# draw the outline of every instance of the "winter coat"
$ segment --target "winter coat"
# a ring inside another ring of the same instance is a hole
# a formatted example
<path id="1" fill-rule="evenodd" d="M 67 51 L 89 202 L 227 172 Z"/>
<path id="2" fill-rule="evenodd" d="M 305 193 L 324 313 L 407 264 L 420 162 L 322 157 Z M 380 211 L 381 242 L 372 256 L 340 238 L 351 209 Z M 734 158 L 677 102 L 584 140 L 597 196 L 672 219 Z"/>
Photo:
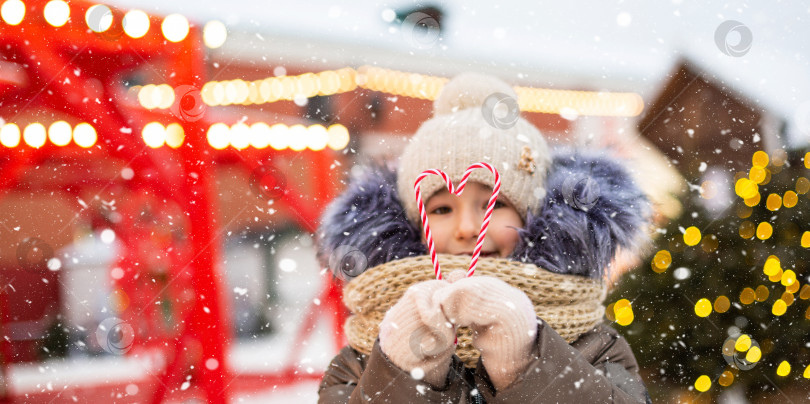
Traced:
<path id="1" fill-rule="evenodd" d="M 327 368 L 319 389 L 319 403 L 392 402 L 447 402 L 528 403 L 563 402 L 598 403 L 651 402 L 645 386 L 638 373 L 638 366 L 629 344 L 610 326 L 603 324 L 582 335 L 570 345 L 543 321 L 539 321 L 535 352 L 539 354 L 508 389 L 496 392 L 480 360 L 475 369 L 466 369 L 455 355 L 444 389 L 435 389 L 413 378 L 388 360 L 376 342 L 370 355 L 362 354 L 350 347 L 344 347 Z M 544 204 L 537 215 L 529 214 L 523 229 L 518 230 L 521 239 L 509 259 L 531 263 L 553 272 L 599 278 L 609 266 L 619 248 L 635 251 L 645 242 L 651 211 L 649 202 L 622 166 L 610 158 L 567 151 L 556 151 L 546 184 L 547 192 Z M 427 253 L 418 229 L 407 220 L 396 190 L 396 172 L 393 168 L 372 166 L 353 179 L 344 193 L 337 197 L 325 211 L 317 235 L 318 257 L 322 265 L 336 269 L 335 251 L 359 250 L 366 261 L 363 268 L 370 268 L 393 260 Z M 360 273 L 343 273 L 343 278 L 350 278 Z"/>

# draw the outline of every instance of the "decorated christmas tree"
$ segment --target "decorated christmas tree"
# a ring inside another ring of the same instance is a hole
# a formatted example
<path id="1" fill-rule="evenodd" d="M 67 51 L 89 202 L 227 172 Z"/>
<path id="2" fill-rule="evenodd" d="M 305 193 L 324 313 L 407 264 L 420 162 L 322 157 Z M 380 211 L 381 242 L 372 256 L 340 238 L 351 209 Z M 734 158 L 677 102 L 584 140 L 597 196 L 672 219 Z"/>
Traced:
<path id="1" fill-rule="evenodd" d="M 683 201 L 684 214 L 660 232 L 653 255 L 645 265 L 624 275 L 608 299 L 607 315 L 627 338 L 646 374 L 646 382 L 654 399 L 668 401 L 667 391 L 679 386 L 705 399 L 716 398 L 732 388 L 751 399 L 780 396 L 810 399 L 810 270 L 807 262 L 810 258 L 810 153 L 789 153 L 779 150 L 770 156 L 763 151 L 755 152 L 749 172 L 730 173 L 734 178 L 726 183 L 708 180 L 690 186 L 692 190 Z M 731 197 L 722 209 L 712 211 L 710 200 L 722 194 L 722 187 L 732 188 Z"/>

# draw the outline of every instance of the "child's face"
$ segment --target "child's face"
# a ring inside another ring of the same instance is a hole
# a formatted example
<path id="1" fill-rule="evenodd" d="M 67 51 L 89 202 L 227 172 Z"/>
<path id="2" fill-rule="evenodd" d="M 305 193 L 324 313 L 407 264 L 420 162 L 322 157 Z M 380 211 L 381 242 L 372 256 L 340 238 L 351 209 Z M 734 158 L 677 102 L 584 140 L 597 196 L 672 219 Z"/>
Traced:
<path id="1" fill-rule="evenodd" d="M 434 194 L 426 203 L 426 209 L 436 252 L 458 255 L 466 254 L 472 255 L 491 194 L 493 189 L 477 182 L 468 182 L 460 196 L 452 195 L 445 189 Z M 523 222 L 517 211 L 506 198 L 499 196 L 494 205 L 490 222 L 481 250 L 481 257 L 508 257 L 513 251 L 519 239 L 516 228 L 523 228 Z M 421 238 L 424 242 L 424 231 Z"/>

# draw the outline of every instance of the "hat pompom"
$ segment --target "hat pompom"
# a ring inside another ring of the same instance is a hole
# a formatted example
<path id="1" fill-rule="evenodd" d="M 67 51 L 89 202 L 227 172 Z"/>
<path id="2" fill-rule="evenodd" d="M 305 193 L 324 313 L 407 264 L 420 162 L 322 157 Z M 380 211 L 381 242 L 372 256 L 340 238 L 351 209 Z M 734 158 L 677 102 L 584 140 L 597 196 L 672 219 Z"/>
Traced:
<path id="1" fill-rule="evenodd" d="M 480 109 L 488 97 L 496 93 L 501 93 L 511 97 L 517 100 L 517 96 L 514 90 L 505 82 L 495 77 L 476 73 L 461 73 L 445 84 L 434 103 L 434 111 L 435 115 L 445 115 L 458 111 L 471 108 L 476 108 Z"/>

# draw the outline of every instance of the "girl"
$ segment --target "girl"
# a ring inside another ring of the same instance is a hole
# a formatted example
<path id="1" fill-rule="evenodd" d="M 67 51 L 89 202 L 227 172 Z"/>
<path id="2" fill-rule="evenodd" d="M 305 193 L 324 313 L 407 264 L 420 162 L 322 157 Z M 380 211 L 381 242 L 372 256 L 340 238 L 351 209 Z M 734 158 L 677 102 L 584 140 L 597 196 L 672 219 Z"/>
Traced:
<path id="1" fill-rule="evenodd" d="M 327 369 L 319 389 L 320 403 L 391 402 L 650 402 L 628 342 L 604 322 L 605 273 L 620 248 L 637 252 L 645 242 L 650 214 L 649 202 L 620 165 L 606 158 L 567 152 L 551 153 L 539 130 L 518 115 L 515 91 L 497 78 L 465 73 L 447 83 L 435 103 L 434 117 L 422 124 L 401 156 L 396 170 L 375 166 L 353 179 L 346 191 L 328 206 L 317 234 L 319 260 L 347 282 L 343 298 L 354 314 L 345 325 L 349 344 L 335 357 Z M 483 168 L 472 172 L 461 196 L 451 195 L 439 176 L 427 176 L 421 184 L 426 210 L 445 279 L 435 281 L 413 189 L 415 179 L 425 169 L 440 168 L 457 184 L 470 163 L 487 162 L 499 170 L 502 183 L 474 276 L 466 278 L 463 271 L 469 263 L 494 184 L 494 176 Z"/>

